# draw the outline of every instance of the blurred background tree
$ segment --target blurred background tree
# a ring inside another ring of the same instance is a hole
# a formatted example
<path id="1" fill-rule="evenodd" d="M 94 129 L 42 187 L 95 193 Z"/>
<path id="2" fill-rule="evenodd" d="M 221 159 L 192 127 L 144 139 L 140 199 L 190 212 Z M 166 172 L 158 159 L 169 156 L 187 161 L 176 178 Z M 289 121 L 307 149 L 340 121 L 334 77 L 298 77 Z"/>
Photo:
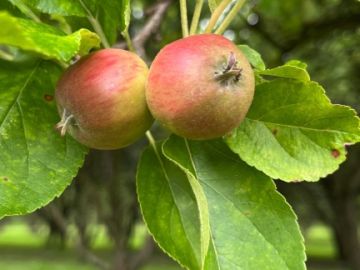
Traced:
<path id="1" fill-rule="evenodd" d="M 113 151 L 91 151 L 84 166 L 72 184 L 63 195 L 44 208 L 24 218 L 7 218 L 0 222 L 0 269 L 12 270 L 17 269 L 109 269 L 113 264 L 115 269 L 178 269 L 156 246 L 147 233 L 140 216 L 136 196 L 135 180 L 136 162 L 146 142 L 142 141 L 123 150 Z M 280 65 L 290 59 L 298 59 L 307 63 L 309 71 L 314 80 L 320 82 L 334 102 L 350 105 L 360 111 L 360 2 L 356 0 L 249 0 L 224 35 L 238 44 L 246 43 L 258 51 L 269 67 Z M 286 184 L 279 181 L 278 188 L 287 198 L 298 215 L 306 241 L 309 269 L 345 269 L 360 270 L 359 216 L 360 190 L 360 146 L 350 146 L 348 150 L 348 160 L 338 172 L 317 183 L 302 183 Z M 168 43 L 181 37 L 178 2 L 169 0 L 133 0 L 130 32 L 139 53 L 149 64 L 159 50 Z M 64 31 L 70 27 L 75 30 L 81 26 L 91 28 L 88 23 L 77 18 L 71 18 L 67 26 L 61 18 L 52 18 L 40 13 L 42 20 L 64 25 Z M 209 10 L 204 6 L 200 27 L 204 29 L 210 16 Z M 11 10 L 15 15 L 19 12 L 6 2 L 2 1 L 0 8 Z M 163 137 L 165 132 L 155 125 L 154 130 L 157 137 Z M 79 265 L 74 258 L 74 254 L 87 263 Z M 190 17 L 195 1 L 188 1 Z M 115 47 L 127 47 L 121 38 Z M 45 263 L 46 258 L 54 263 Z M 32 232 L 26 232 L 27 228 L 31 228 Z"/>

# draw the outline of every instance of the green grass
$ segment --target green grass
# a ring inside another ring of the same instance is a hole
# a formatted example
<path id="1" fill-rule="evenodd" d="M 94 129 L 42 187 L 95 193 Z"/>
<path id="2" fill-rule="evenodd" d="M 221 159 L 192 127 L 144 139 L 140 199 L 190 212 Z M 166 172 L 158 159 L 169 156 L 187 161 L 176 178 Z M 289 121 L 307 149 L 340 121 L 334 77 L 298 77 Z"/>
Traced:
<path id="1" fill-rule="evenodd" d="M 175 266 L 163 265 L 153 264 L 155 265 L 146 266 L 140 270 L 179 270 L 184 269 L 179 267 L 180 266 Z"/>
<path id="2" fill-rule="evenodd" d="M 79 261 L 74 251 L 72 250 L 61 250 L 26 246 L 22 247 L 18 246 L 13 246 L 9 247 L 2 246 L 0 249 L 1 256 L 0 259 L 0 269 L 9 270 L 21 270 L 25 269 L 28 270 L 68 270 L 97 270 L 93 266 L 83 262 Z"/>
<path id="3" fill-rule="evenodd" d="M 304 233 L 306 248 L 306 250 L 308 257 L 312 257 L 322 259 L 332 259 L 336 258 L 337 252 L 333 237 L 332 232 L 327 226 L 320 224 L 316 224 L 311 227 Z"/>
<path id="4" fill-rule="evenodd" d="M 46 241 L 48 233 L 46 229 L 41 229 L 36 233 L 32 232 L 29 226 L 24 223 L 20 222 L 15 222 L 0 228 L 0 246 L 22 246 L 35 247 L 39 247 L 43 246 Z"/>
<path id="5" fill-rule="evenodd" d="M 18 247 L 0 247 L 0 269 L 3 270 L 77 270 L 97 270 L 97 268 L 85 262 L 79 260 L 74 250 L 68 249 L 64 251 L 52 249 L 36 248 L 32 248 L 28 247 L 24 248 Z M 156 257 L 151 260 L 149 264 L 142 268 L 141 270 L 181 270 L 181 268 L 167 258 Z M 102 257 L 111 257 L 111 255 L 102 253 Z"/>
<path id="6" fill-rule="evenodd" d="M 48 231 L 45 227 L 41 227 L 34 232 L 24 223 L 20 220 L 8 224 L 0 228 L 0 270 L 11 270 L 97 270 L 94 267 L 78 260 L 77 254 L 74 250 L 74 239 L 76 239 L 76 232 L 74 228 L 69 227 L 70 238 L 67 244 L 67 249 L 63 251 L 54 249 L 45 249 L 43 245 L 47 242 Z M 327 227 L 321 224 L 317 224 L 309 229 L 304 233 L 308 258 L 324 260 L 333 260 L 336 256 L 336 251 L 331 230 Z M 112 245 L 104 227 L 98 226 L 91 227 L 91 232 L 96 236 L 93 245 L 97 253 L 111 259 L 111 253 Z M 152 263 L 144 267 L 142 270 L 180 270 L 181 268 L 168 260 L 155 258 Z M 133 231 L 130 243 L 131 247 L 135 249 L 141 248 L 146 234 L 146 230 L 143 225 L 138 225 Z M 331 270 L 329 268 L 308 268 L 312 270 L 324 269 Z M 341 269 L 339 268 L 330 268 L 332 269 Z"/>
<path id="7" fill-rule="evenodd" d="M 45 227 L 32 231 L 30 227 L 19 219 L 0 228 L 0 269 L 3 270 L 91 270 L 98 270 L 93 266 L 79 260 L 74 249 L 76 234 L 75 229 L 71 225 L 68 229 L 69 237 L 66 250 L 61 250 L 50 248 L 44 248 L 49 232 Z M 111 256 L 112 243 L 106 233 L 105 227 L 101 226 L 95 226 L 90 228 L 90 232 L 95 236 L 92 246 L 97 254 L 107 258 Z M 162 260 L 156 257 L 151 264 L 146 266 L 142 270 L 182 270 L 177 266 L 169 260 Z M 144 242 L 144 238 L 146 234 L 146 230 L 144 226 L 138 225 L 135 229 L 131 238 L 130 244 L 132 248 L 139 249 Z"/>
<path id="8" fill-rule="evenodd" d="M 26 270 L 97 270 L 97 269 L 91 266 L 86 266 L 82 263 L 70 261 L 49 261 L 49 262 L 42 260 L 27 260 L 25 261 L 21 260 L 17 261 L 11 260 L 5 260 L 1 259 L 0 264 L 0 269 L 9 270 L 24 270 L 26 267 Z"/>

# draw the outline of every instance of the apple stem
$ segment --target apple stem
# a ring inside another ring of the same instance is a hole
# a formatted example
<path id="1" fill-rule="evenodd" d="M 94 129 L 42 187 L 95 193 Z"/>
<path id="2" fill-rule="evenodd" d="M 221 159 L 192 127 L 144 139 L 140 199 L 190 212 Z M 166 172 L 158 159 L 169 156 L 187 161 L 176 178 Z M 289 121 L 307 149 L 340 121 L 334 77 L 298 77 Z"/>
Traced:
<path id="1" fill-rule="evenodd" d="M 132 52 L 136 53 L 136 50 L 133 43 L 128 30 L 127 28 L 123 33 L 122 31 L 122 34 L 126 42 L 128 49 Z"/>
<path id="2" fill-rule="evenodd" d="M 236 2 L 236 3 L 232 8 L 220 25 L 217 29 L 216 28 L 215 34 L 219 34 L 219 35 L 223 34 L 228 27 L 237 15 L 240 10 L 245 2 L 245 0 L 240 0 Z"/>
<path id="3" fill-rule="evenodd" d="M 235 54 L 232 52 L 231 51 L 228 59 L 227 64 L 225 68 L 222 72 L 216 72 L 215 75 L 215 79 L 219 81 L 227 81 L 231 79 L 234 79 L 235 82 L 239 81 L 243 69 L 236 66 L 238 62 L 237 62 Z"/>
<path id="4" fill-rule="evenodd" d="M 74 115 L 70 114 L 71 115 L 67 115 L 66 109 L 64 109 L 60 122 L 56 124 L 56 129 L 60 131 L 61 136 L 65 136 L 67 130 L 71 120 L 72 119 L 74 118 Z"/>
<path id="5" fill-rule="evenodd" d="M 196 2 L 192 19 L 190 29 L 190 35 L 194 35 L 197 31 L 198 26 L 204 1 L 205 0 L 196 0 Z"/>
<path id="6" fill-rule="evenodd" d="M 186 0 L 180 0 L 180 11 L 181 19 L 182 33 L 184 38 L 188 36 L 189 35 L 188 22 L 187 13 L 187 9 Z"/>
<path id="7" fill-rule="evenodd" d="M 211 33 L 218 20 L 223 13 L 226 8 L 232 1 L 233 0 L 222 0 L 215 10 L 213 11 L 208 24 L 204 32 L 205 33 Z"/>

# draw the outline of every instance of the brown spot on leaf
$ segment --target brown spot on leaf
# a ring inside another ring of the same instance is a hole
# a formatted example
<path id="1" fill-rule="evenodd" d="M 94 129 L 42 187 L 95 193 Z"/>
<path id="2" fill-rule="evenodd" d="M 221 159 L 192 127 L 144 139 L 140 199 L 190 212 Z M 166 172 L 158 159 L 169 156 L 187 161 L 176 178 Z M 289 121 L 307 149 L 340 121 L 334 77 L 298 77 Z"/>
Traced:
<path id="1" fill-rule="evenodd" d="M 332 149 L 331 151 L 331 155 L 335 158 L 338 158 L 340 155 L 340 151 L 336 149 Z"/>
<path id="2" fill-rule="evenodd" d="M 278 131 L 275 127 L 272 131 L 273 135 L 276 136 Z"/>
<path id="3" fill-rule="evenodd" d="M 2 181 L 8 181 L 9 180 L 8 177 L 4 176 L 2 179 L 4 180 Z"/>
<path id="4" fill-rule="evenodd" d="M 51 95 L 45 94 L 44 97 L 45 100 L 49 102 L 53 100 L 55 98 Z"/>
<path id="5" fill-rule="evenodd" d="M 247 211 L 243 212 L 243 215 L 247 216 L 247 217 L 251 215 L 251 212 L 250 211 Z"/>

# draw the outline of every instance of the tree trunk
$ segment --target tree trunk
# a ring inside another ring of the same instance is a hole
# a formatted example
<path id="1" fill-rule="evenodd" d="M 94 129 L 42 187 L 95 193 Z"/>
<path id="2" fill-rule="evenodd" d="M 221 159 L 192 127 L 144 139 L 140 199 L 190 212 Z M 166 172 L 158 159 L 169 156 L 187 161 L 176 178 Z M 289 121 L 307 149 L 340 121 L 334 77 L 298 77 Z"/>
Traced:
<path id="1" fill-rule="evenodd" d="M 338 198 L 333 202 L 333 206 L 335 217 L 333 227 L 338 248 L 340 258 L 347 262 L 349 268 L 353 270 L 360 270 L 360 257 L 359 253 L 360 249 L 359 238 L 357 230 L 357 220 L 356 197 L 348 197 L 346 198 Z"/>

